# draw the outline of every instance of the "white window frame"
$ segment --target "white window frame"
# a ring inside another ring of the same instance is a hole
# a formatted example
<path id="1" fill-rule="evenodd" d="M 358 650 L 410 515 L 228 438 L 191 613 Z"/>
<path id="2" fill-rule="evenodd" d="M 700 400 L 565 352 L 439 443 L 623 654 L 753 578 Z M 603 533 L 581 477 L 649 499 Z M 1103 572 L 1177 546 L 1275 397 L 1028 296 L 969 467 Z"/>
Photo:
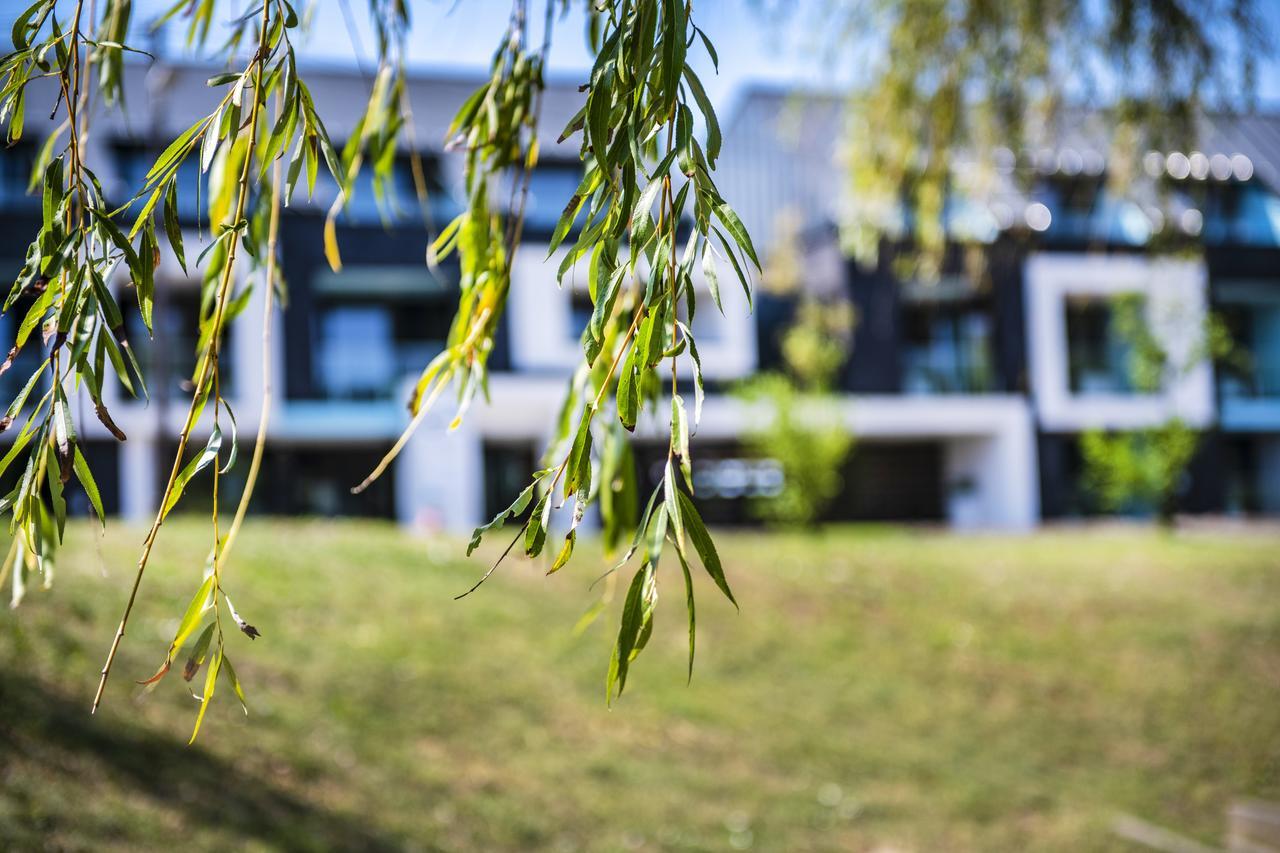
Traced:
<path id="1" fill-rule="evenodd" d="M 1206 427 L 1214 421 L 1213 370 L 1206 358 L 1157 393 L 1072 393 L 1069 386 L 1066 305 L 1069 296 L 1115 297 L 1125 294 L 1142 295 L 1155 337 L 1175 353 L 1201 334 L 1207 309 L 1207 274 L 1202 262 L 1130 255 L 1113 256 L 1040 252 L 1027 259 L 1024 268 L 1024 283 L 1028 364 L 1036 410 L 1042 427 L 1050 431 L 1071 432 L 1095 428 L 1130 429 L 1155 426 L 1176 415 L 1194 427 Z"/>

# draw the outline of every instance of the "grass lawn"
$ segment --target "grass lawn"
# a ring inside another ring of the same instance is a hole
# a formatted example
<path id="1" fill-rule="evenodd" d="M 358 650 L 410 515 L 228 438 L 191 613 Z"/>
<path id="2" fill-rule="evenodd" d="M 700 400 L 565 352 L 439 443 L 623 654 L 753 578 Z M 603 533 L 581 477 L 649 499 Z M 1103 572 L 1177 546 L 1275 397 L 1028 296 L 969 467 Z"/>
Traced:
<path id="1" fill-rule="evenodd" d="M 33 590 L 20 610 L 0 613 L 0 849 L 75 849 L 770 850 L 1127 850 L 1108 830 L 1117 812 L 1127 812 L 1208 842 L 1222 839 L 1224 808 L 1238 795 L 1280 799 L 1280 538 L 1261 535 L 1160 534 L 1139 530 L 1060 531 L 1025 538 L 961 537 L 911 530 L 849 529 L 813 536 L 720 533 L 719 542 L 743 612 L 735 613 L 704 577 L 699 583 L 699 657 L 692 686 L 685 686 L 684 590 L 677 565 L 664 566 L 655 635 L 612 711 L 604 703 L 604 678 L 619 606 L 577 638 L 570 629 L 600 591 L 587 589 L 598 568 L 589 554 L 549 580 L 529 562 L 514 560 L 464 602 L 452 601 L 485 568 L 455 541 L 426 541 L 383 525 L 319 522 L 261 523 L 247 527 L 226 583 L 238 607 L 263 638 L 231 637 L 231 656 L 248 693 L 251 717 L 221 690 L 195 747 L 185 746 L 197 706 L 176 671 L 145 698 L 131 681 L 153 671 L 198 580 L 209 535 L 196 522 L 176 522 L 162 536 L 102 712 L 87 716 L 97 674 L 124 600 L 141 532 L 116 524 L 101 541 L 87 526 L 73 529 L 52 591 Z"/>

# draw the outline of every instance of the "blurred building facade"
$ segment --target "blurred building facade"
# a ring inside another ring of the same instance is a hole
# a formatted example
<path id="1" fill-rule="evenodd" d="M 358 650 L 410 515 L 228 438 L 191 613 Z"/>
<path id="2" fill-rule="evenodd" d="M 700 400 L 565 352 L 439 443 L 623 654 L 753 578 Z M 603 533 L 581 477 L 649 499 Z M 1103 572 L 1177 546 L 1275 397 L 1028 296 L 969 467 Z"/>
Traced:
<path id="1" fill-rule="evenodd" d="M 834 518 L 939 521 L 965 527 L 1017 529 L 1090 510 L 1080 490 L 1079 433 L 1089 427 L 1120 428 L 1158 422 L 1173 412 L 1210 432 L 1183 499 L 1188 511 L 1280 513 L 1280 262 L 1280 121 L 1262 117 L 1214 125 L 1204 152 L 1158 154 L 1160 176 L 1187 199 L 1165 227 L 1194 231 L 1205 250 L 1195 261 L 1148 250 L 1154 216 L 1140 204 L 1111 198 L 1087 140 L 1067 140 L 1053 152 L 1038 152 L 1037 180 L 973 219 L 987 247 L 985 270 L 968 273 L 961 249 L 951 251 L 940 282 L 898 281 L 889 244 L 870 270 L 844 258 L 832 237 L 842 198 L 839 100 L 760 89 L 746 91 L 727 115 L 720 185 L 767 253 L 780 211 L 796 211 L 806 225 L 802 288 L 851 301 L 859 315 L 853 350 L 841 378 L 838 406 L 859 441 Z M 558 287 L 546 247 L 562 207 L 581 177 L 576 145 L 552 143 L 580 103 L 576 81 L 550 85 L 544 100 L 542 152 L 531 186 L 524 242 L 515 259 L 510 302 L 491 361 L 491 402 L 477 401 L 457 430 L 445 398 L 386 475 L 362 496 L 349 494 L 407 425 L 407 388 L 445 341 L 456 299 L 456 265 L 426 266 L 426 248 L 462 198 L 462 158 L 442 147 L 447 125 L 477 79 L 434 74 L 410 85 L 414 125 L 432 195 L 427 216 L 418 208 L 406 158 L 392 216 L 379 213 L 369 186 L 357 191 L 340 222 L 341 274 L 329 270 L 320 231 L 336 188 L 322 176 L 311 201 L 298 195 L 282 217 L 281 252 L 289 305 L 276 309 L 269 375 L 263 375 L 262 287 L 256 287 L 226 346 L 229 397 L 247 444 L 269 383 L 272 422 L 254 509 L 266 513 L 370 516 L 463 531 L 493 515 L 525 485 L 549 436 L 567 377 L 580 359 L 579 336 L 591 311 L 584 274 Z M 117 386 L 106 390 L 106 404 L 129 440 L 119 444 L 91 417 L 81 419 L 84 441 L 108 511 L 141 520 L 154 513 L 185 411 L 183 380 L 193 361 L 200 281 L 186 275 L 166 250 L 158 273 L 155 335 L 136 325 L 129 331 L 147 371 L 151 402 L 132 400 Z M 710 391 L 694 448 L 694 479 L 709 522 L 747 521 L 746 502 L 776 487 L 777 468 L 743 453 L 738 442 L 751 411 L 730 392 L 737 379 L 778 365 L 778 339 L 798 296 L 761 292 L 752 314 L 742 294 L 725 286 L 723 316 L 705 302 L 694 323 Z M 111 197 L 126 200 L 163 147 L 215 103 L 207 67 L 166 62 L 132 67 L 125 112 L 95 115 L 87 156 Z M 1136 394 L 1125 383 L 1104 296 L 1133 291 L 1196 318 L 1211 307 L 1227 319 L 1253 367 L 1226 374 L 1198 365 L 1159 395 Z M 0 263 L 16 272 L 40 220 L 39 199 L 25 190 L 41 127 L 32 109 L 25 142 L 0 153 Z M 307 77 L 333 140 L 342 141 L 360 116 L 370 83 L 355 71 L 317 68 Z M 197 205 L 195 167 L 182 182 L 187 256 L 208 236 Z M 662 417 L 639 426 L 641 475 L 665 453 Z M 0 393 L 13 395 L 39 362 L 31 352 L 0 378 Z M 0 317 L 0 338 L 13 336 L 20 317 Z"/>
<path id="2" fill-rule="evenodd" d="M 859 409 L 909 411 L 913 429 L 860 433 L 862 462 L 882 454 L 882 479 L 850 480 L 854 501 L 885 503 L 886 492 L 913 477 L 914 510 L 961 525 L 1019 525 L 1095 512 L 1098 508 L 1084 484 L 1080 437 L 1086 429 L 1123 430 L 1154 426 L 1176 417 L 1207 434 L 1179 492 L 1182 511 L 1237 514 L 1280 514 L 1280 114 L 1200 118 L 1195 150 L 1146 150 L 1139 173 L 1121 181 L 1108 170 L 1109 132 L 1103 115 L 1066 113 L 1046 146 L 1027 151 L 998 150 L 986 169 L 957 155 L 955 183 L 981 186 L 982 192 L 948 199 L 943 214 L 949 241 L 938 279 L 915 282 L 896 262 L 909 253 L 907 228 L 881 241 L 877 259 L 860 264 L 837 251 L 835 228 L 859 201 L 851 198 L 839 140 L 846 131 L 842 98 L 757 87 L 741 96 L 725 131 L 732 147 L 722 166 L 725 191 L 760 244 L 777 245 L 777 211 L 799 212 L 810 277 L 800 286 L 827 299 L 834 293 L 852 301 L 860 317 L 843 379 L 854 423 Z M 1116 329 L 1115 296 L 1138 298 L 1148 326 L 1175 368 L 1155 393 L 1134 386 L 1129 342 Z M 778 364 L 777 342 L 798 297 L 764 295 L 756 310 L 760 368 Z M 1199 357 L 1210 312 L 1228 328 L 1236 350 L 1227 364 Z M 907 441 L 932 449 L 901 460 Z M 1014 473 L 1031 472 L 1030 486 Z"/>

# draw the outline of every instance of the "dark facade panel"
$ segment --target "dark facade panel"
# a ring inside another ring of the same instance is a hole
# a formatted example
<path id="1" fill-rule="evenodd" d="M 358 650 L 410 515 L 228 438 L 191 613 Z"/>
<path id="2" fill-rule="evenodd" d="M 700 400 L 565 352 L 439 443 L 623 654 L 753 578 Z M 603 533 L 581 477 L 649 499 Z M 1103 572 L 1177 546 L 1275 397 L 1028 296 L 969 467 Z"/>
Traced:
<path id="1" fill-rule="evenodd" d="M 1087 487 L 1085 480 L 1085 466 L 1079 435 L 1042 433 L 1038 439 L 1039 477 L 1041 496 L 1041 514 L 1044 519 L 1078 518 L 1102 515 L 1105 511 Z M 1210 432 L 1204 435 L 1179 487 L 1175 511 L 1183 513 L 1220 513 L 1228 510 L 1228 494 L 1230 483 L 1230 443 L 1220 433 Z M 1137 515 L 1145 515 L 1154 512 L 1155 507 L 1131 507 L 1126 512 Z"/>
<path id="2" fill-rule="evenodd" d="M 889 272 L 888 259 L 882 256 L 881 262 L 875 269 L 865 270 L 854 261 L 847 263 L 849 295 L 855 309 L 855 323 L 852 352 L 842 376 L 841 388 L 854 393 L 875 394 L 896 394 L 901 386 L 900 340 L 901 300 L 897 279 Z"/>
<path id="3" fill-rule="evenodd" d="M 322 235 L 323 219 L 319 216 L 300 214 L 284 216 L 281 225 L 282 269 L 288 286 L 289 304 L 284 314 L 285 350 L 285 392 L 288 399 L 323 399 L 326 393 L 316 382 L 318 353 L 315 344 L 325 297 L 318 293 L 315 285 L 318 275 L 328 275 L 330 268 L 324 254 Z M 340 225 L 337 231 L 344 267 L 401 267 L 422 269 L 425 281 L 427 274 L 424 260 L 431 237 L 422 227 L 384 228 L 378 225 Z M 457 264 L 451 259 L 436 275 L 450 284 L 447 292 L 433 293 L 424 285 L 422 297 L 412 302 L 413 316 L 404 311 L 396 311 L 394 321 L 422 327 L 422 333 L 444 338 L 456 308 Z M 348 296 L 360 298 L 356 291 Z"/>

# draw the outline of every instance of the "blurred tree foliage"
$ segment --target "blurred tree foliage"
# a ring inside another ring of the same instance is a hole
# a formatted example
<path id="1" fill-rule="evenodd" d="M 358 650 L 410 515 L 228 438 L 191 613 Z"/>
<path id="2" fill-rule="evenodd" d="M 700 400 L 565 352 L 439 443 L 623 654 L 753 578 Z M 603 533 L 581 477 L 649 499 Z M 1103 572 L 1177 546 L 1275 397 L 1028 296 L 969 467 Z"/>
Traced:
<path id="1" fill-rule="evenodd" d="M 963 178 L 965 193 L 979 196 L 994 179 L 993 153 L 999 146 L 1019 153 L 1027 147 L 1054 143 L 1054 127 L 1062 107 L 1109 110 L 1113 126 L 1110 177 L 1123 182 L 1147 147 L 1189 146 L 1194 140 L 1194 117 L 1204 109 L 1236 109 L 1249 105 L 1259 56 L 1271 48 L 1262 0 L 1030 0 L 1021 3 L 990 0 L 820 0 L 804 22 L 835 69 L 852 74 L 851 121 L 843 140 L 850 184 L 848 212 L 841 231 L 848 250 L 863 258 L 873 258 L 886 232 L 915 241 L 916 275 L 935 275 L 946 240 L 945 208 L 959 177 L 955 165 L 963 157 L 974 166 Z M 797 14 L 789 0 L 758 0 L 769 14 Z"/>
<path id="2" fill-rule="evenodd" d="M 852 335 L 856 319 L 853 306 L 844 299 L 819 299 L 805 293 L 800 286 L 804 269 L 798 262 L 800 237 L 795 216 L 779 215 L 778 238 L 762 274 L 762 285 L 777 294 L 801 294 L 794 320 L 781 336 L 782 371 L 757 374 L 739 387 L 740 398 L 767 408 L 770 417 L 744 434 L 745 448 L 755 456 L 776 461 L 784 478 L 779 493 L 753 500 L 752 509 L 759 518 L 785 525 L 813 525 L 843 486 L 843 465 L 854 445 L 854 436 L 839 414 L 835 384 L 852 348 Z"/>
<path id="3" fill-rule="evenodd" d="M 1160 424 L 1140 429 L 1107 432 L 1095 429 L 1085 432 L 1081 440 L 1085 487 L 1107 511 L 1154 512 L 1161 525 L 1168 527 L 1174 523 L 1179 497 L 1186 486 L 1186 472 L 1204 435 L 1175 414 Z M 1214 314 L 1196 323 L 1183 318 L 1165 318 L 1165 337 L 1155 335 L 1145 299 L 1131 293 L 1111 300 L 1111 320 L 1116 336 L 1128 348 L 1128 369 L 1133 389 L 1143 394 L 1161 393 L 1206 361 L 1228 361 L 1237 357 L 1224 324 Z M 1180 346 L 1177 352 L 1167 341 L 1175 337 Z"/>

